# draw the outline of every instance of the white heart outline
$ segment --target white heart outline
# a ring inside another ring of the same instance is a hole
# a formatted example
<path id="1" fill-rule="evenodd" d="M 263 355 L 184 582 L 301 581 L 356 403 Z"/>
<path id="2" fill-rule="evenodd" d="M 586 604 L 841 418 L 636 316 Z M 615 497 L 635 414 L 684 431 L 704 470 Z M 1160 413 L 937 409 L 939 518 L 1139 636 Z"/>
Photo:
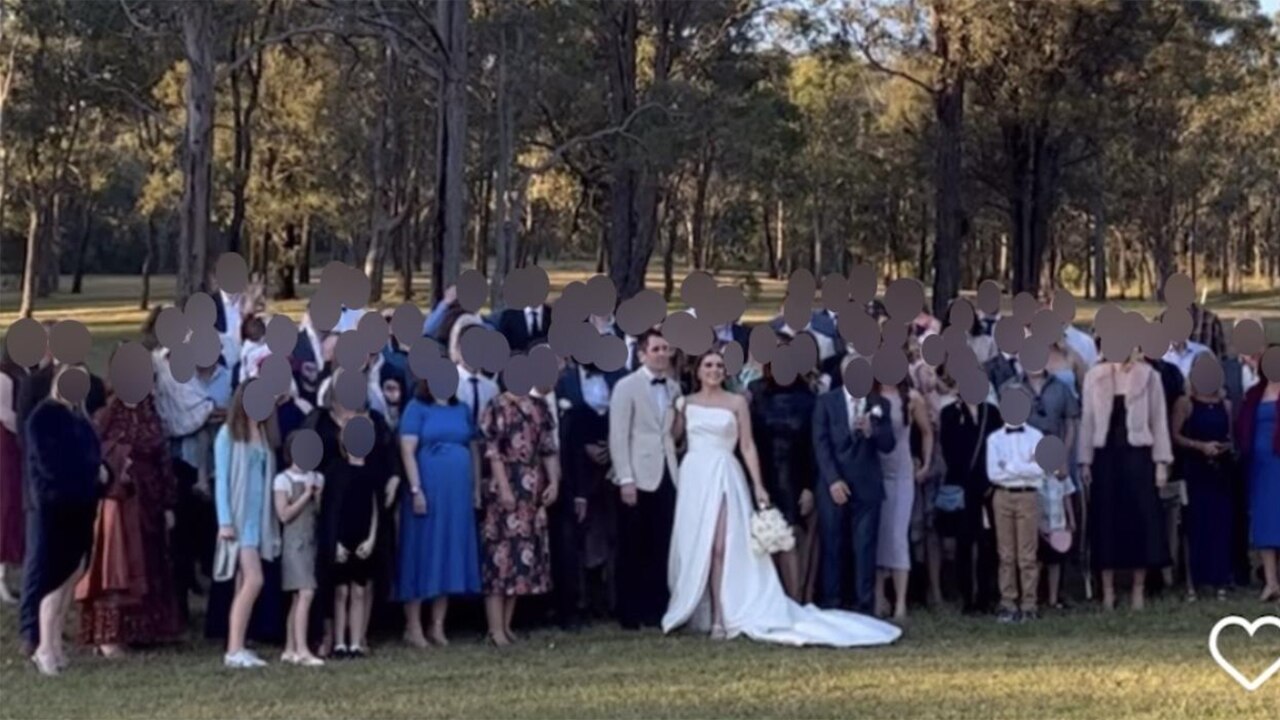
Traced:
<path id="1" fill-rule="evenodd" d="M 1228 627 L 1235 626 L 1243 628 L 1252 639 L 1258 630 L 1265 626 L 1272 626 L 1280 630 L 1280 617 L 1272 616 L 1263 616 L 1253 621 L 1235 615 L 1225 617 L 1218 621 L 1210 632 L 1208 643 L 1211 656 L 1223 670 L 1249 692 L 1255 691 L 1280 670 L 1280 658 L 1253 680 L 1247 678 L 1229 661 L 1224 658 L 1218 648 L 1218 639 L 1221 632 Z"/>

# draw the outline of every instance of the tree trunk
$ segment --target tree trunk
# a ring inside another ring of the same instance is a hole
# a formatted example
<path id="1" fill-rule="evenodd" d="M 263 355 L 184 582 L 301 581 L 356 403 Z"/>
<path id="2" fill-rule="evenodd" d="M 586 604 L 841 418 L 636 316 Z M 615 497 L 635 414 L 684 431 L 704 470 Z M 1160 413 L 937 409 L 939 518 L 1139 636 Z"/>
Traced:
<path id="1" fill-rule="evenodd" d="M 677 205 L 678 191 L 674 186 L 668 191 L 664 208 L 664 217 L 667 232 L 663 255 L 664 299 L 669 302 L 674 294 L 674 265 L 675 249 L 677 245 L 679 225 L 679 214 Z"/>
<path id="2" fill-rule="evenodd" d="M 210 217 L 212 160 L 213 152 L 213 125 L 215 106 L 215 64 L 213 46 L 214 0 L 192 0 L 181 5 L 184 48 L 188 71 L 186 83 L 186 124 L 182 165 L 184 179 L 177 258 L 176 299 L 180 305 L 201 286 L 206 267 Z"/>
<path id="3" fill-rule="evenodd" d="M 812 275 L 816 278 L 822 277 L 821 267 L 822 261 L 822 214 L 820 208 L 815 207 L 812 212 L 812 231 L 809 258 L 809 269 Z"/>
<path id="4" fill-rule="evenodd" d="M 709 149 L 704 151 L 703 156 L 699 165 L 695 185 L 691 222 L 691 264 L 695 270 L 702 270 L 707 267 L 708 257 L 705 232 L 706 220 L 706 208 L 709 182 L 714 169 L 714 159 Z"/>
<path id="5" fill-rule="evenodd" d="M 943 3 L 936 3 L 934 9 L 935 54 L 942 60 L 940 83 L 934 97 L 934 107 L 939 133 L 935 157 L 934 180 L 935 208 L 935 238 L 934 279 L 932 291 L 932 308 L 935 316 L 943 318 L 949 303 L 959 294 L 962 255 L 966 222 L 962 202 L 962 156 L 964 93 L 963 40 L 952 36 L 952 23 L 960 21 Z"/>
<path id="6" fill-rule="evenodd" d="M 775 242 L 776 246 L 776 255 L 778 259 L 778 273 L 774 276 L 774 280 L 781 280 L 787 275 L 790 265 L 785 246 L 785 208 L 784 201 L 780 196 L 777 202 Z"/>
<path id="7" fill-rule="evenodd" d="M 310 285 L 310 274 L 314 245 L 314 240 L 310 225 L 311 219 L 310 215 L 304 215 L 301 230 L 301 256 L 297 265 L 297 280 L 300 285 Z"/>
<path id="8" fill-rule="evenodd" d="M 763 248 L 767 259 L 767 272 L 769 278 L 780 278 L 780 272 L 777 251 L 774 242 L 771 213 L 771 199 L 766 195 L 761 203 L 762 219 L 761 224 Z"/>
<path id="9" fill-rule="evenodd" d="M 1105 190 L 1102 180 L 1103 176 L 1100 161 L 1097 173 L 1098 184 L 1091 196 L 1092 234 L 1091 233 L 1093 288 L 1093 299 L 1099 302 L 1105 302 L 1107 295 L 1107 250 L 1106 243 L 1107 227 L 1105 197 Z"/>
<path id="10" fill-rule="evenodd" d="M 433 249 L 432 288 L 433 298 L 439 301 L 445 288 L 455 284 L 460 271 L 461 250 L 466 227 L 465 202 L 465 165 L 467 138 L 467 34 L 470 0 L 436 3 L 436 25 L 443 38 L 445 59 L 440 68 L 443 87 L 437 113 L 437 155 L 436 192 L 437 198 L 436 245 Z"/>
<path id="11" fill-rule="evenodd" d="M 33 317 L 36 284 L 36 276 L 38 272 L 40 249 L 39 237 L 41 212 L 34 200 L 29 206 L 29 219 L 26 243 L 26 251 L 21 288 L 21 298 L 19 312 L 19 316 L 25 318 Z"/>
<path id="12" fill-rule="evenodd" d="M 499 29 L 499 50 L 497 60 L 497 75 L 495 97 L 495 110 L 497 145 L 497 152 L 493 186 L 494 201 L 494 216 L 492 245 L 495 253 L 495 261 L 490 282 L 490 306 L 496 311 L 504 307 L 503 289 L 506 278 L 513 268 L 515 261 L 515 238 L 519 225 L 513 227 L 511 187 L 511 169 L 515 161 L 514 134 L 514 105 L 510 99 L 508 28 L 504 23 Z"/>
<path id="13" fill-rule="evenodd" d="M 93 213 L 92 204 L 86 203 L 84 209 L 83 229 L 77 247 L 71 294 L 81 294 L 84 274 L 85 264 L 90 237 L 92 233 Z"/>
<path id="14" fill-rule="evenodd" d="M 142 285 L 139 303 L 139 309 L 144 311 L 149 309 L 151 286 L 151 279 L 156 250 L 155 231 L 155 219 L 153 213 L 148 213 L 145 234 L 145 253 L 141 268 Z"/>

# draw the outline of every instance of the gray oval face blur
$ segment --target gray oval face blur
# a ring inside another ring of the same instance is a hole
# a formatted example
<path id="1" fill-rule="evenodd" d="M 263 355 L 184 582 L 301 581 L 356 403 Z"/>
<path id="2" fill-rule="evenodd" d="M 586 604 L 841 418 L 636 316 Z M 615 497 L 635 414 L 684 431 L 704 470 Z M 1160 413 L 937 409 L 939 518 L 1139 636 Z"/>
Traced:
<path id="1" fill-rule="evenodd" d="M 287 355 L 292 352 L 298 341 L 298 328 L 290 318 L 282 314 L 274 314 L 267 323 L 265 339 L 267 345 L 273 354 Z"/>
<path id="2" fill-rule="evenodd" d="M 858 264 L 850 268 L 848 287 L 850 297 L 852 302 L 860 306 L 869 302 L 875 297 L 878 287 L 876 268 L 870 265 Z"/>
<path id="3" fill-rule="evenodd" d="M 368 396 L 367 376 L 360 371 L 346 368 L 342 368 L 334 374 L 334 400 L 350 411 L 359 412 L 365 408 Z"/>
<path id="4" fill-rule="evenodd" d="M 220 289 L 228 293 L 239 293 L 245 290 L 249 279 L 248 268 L 245 259 L 237 252 L 224 252 L 218 256 L 215 268 L 215 275 Z"/>
<path id="5" fill-rule="evenodd" d="M 84 324 L 75 320 L 60 320 L 53 327 L 49 334 L 49 347 L 54 357 L 63 364 L 78 364 L 85 361 L 92 343 L 90 332 Z"/>
<path id="6" fill-rule="evenodd" d="M 1193 328 L 1194 324 L 1189 311 L 1185 309 L 1170 308 L 1164 315 L 1162 321 L 1167 335 L 1171 343 L 1181 342 L 1188 339 Z"/>
<path id="7" fill-rule="evenodd" d="M 1195 392 L 1204 395 L 1215 395 L 1222 390 L 1225 377 L 1223 369 L 1219 360 L 1209 352 L 1199 353 L 1193 362 L 1189 379 Z"/>
<path id="8" fill-rule="evenodd" d="M 75 367 L 68 367 L 59 373 L 56 386 L 59 396 L 70 403 L 82 403 L 87 396 L 90 388 L 90 379 L 88 373 L 83 368 Z"/>
<path id="9" fill-rule="evenodd" d="M 673 346 L 690 355 L 699 355 L 710 349 L 714 341 L 714 334 L 710 325 L 687 312 L 681 311 L 670 314 L 662 325 L 662 334 L 669 342 Z"/>
<path id="10" fill-rule="evenodd" d="M 317 331 L 324 332 L 331 331 L 336 325 L 340 317 L 342 304 L 333 291 L 326 292 L 323 285 L 310 300 L 308 306 L 308 315 L 312 325 Z"/>
<path id="11" fill-rule="evenodd" d="M 527 355 L 519 354 L 511 358 L 502 373 L 503 380 L 507 391 L 515 395 L 527 395 L 534 386 L 532 369 Z"/>
<path id="12" fill-rule="evenodd" d="M 424 328 L 424 317 L 421 311 L 411 303 L 405 302 L 398 306 L 393 313 L 391 321 L 391 330 L 402 347 L 411 350 L 415 343 L 423 336 Z"/>
<path id="13" fill-rule="evenodd" d="M 277 395 L 284 395 L 290 392 L 292 377 L 290 365 L 286 355 L 280 354 L 273 354 L 264 359 L 259 368 L 257 379 L 261 380 L 261 385 L 270 392 Z"/>
<path id="14" fill-rule="evenodd" d="M 864 357 L 869 357 L 876 353 L 880 347 L 882 339 L 880 325 L 870 316 L 859 307 L 852 307 L 849 311 L 842 313 L 838 319 L 838 329 L 843 339 L 851 345 L 858 354 Z"/>
<path id="15" fill-rule="evenodd" d="M 988 315 L 993 315 L 999 312 L 1002 292 L 1001 285 L 994 280 L 988 279 L 979 284 L 977 295 L 977 300 L 979 309 Z"/>
<path id="16" fill-rule="evenodd" d="M 629 335 L 637 336 L 662 322 L 666 314 L 666 304 L 661 294 L 655 291 L 646 289 L 641 291 L 634 296 L 622 302 L 616 314 L 616 321 L 619 328 Z"/>
<path id="17" fill-rule="evenodd" d="M 1258 321 L 1251 319 L 1243 319 L 1236 322 L 1231 332 L 1230 339 L 1230 345 L 1237 354 L 1252 355 L 1262 352 L 1265 347 L 1265 334 L 1262 326 Z"/>
<path id="18" fill-rule="evenodd" d="M 932 334 L 924 338 L 921 342 L 921 358 L 929 365 L 936 368 L 944 363 L 947 352 L 943 338 L 937 334 Z"/>
<path id="19" fill-rule="evenodd" d="M 872 360 L 872 368 L 875 379 L 883 385 L 888 386 L 896 385 L 906 377 L 907 369 L 907 359 L 902 349 L 896 348 L 885 348 L 876 353 Z"/>
<path id="20" fill-rule="evenodd" d="M 188 344 L 192 353 L 192 358 L 196 367 L 210 367 L 216 364 L 222 353 L 222 345 L 217 332 L 212 325 L 207 325 L 193 331 Z"/>
<path id="21" fill-rule="evenodd" d="M 357 331 L 349 329 L 338 336 L 334 357 L 341 368 L 352 370 L 360 370 L 368 359 L 370 354 Z"/>
<path id="22" fill-rule="evenodd" d="M 999 319 L 994 326 L 993 335 L 999 350 L 1006 353 L 1017 354 L 1022 350 L 1026 335 L 1025 329 L 1022 323 L 1012 316 L 1004 316 Z"/>
<path id="23" fill-rule="evenodd" d="M 1047 365 L 1049 354 L 1049 343 L 1041 341 L 1036 337 L 1031 337 L 1024 343 L 1019 359 L 1025 372 L 1035 373 L 1045 369 Z"/>
<path id="24" fill-rule="evenodd" d="M 681 284 L 680 292 L 681 298 L 686 305 L 700 310 L 711 302 L 716 288 L 716 283 L 710 274 L 704 271 L 695 271 L 688 274 Z"/>
<path id="25" fill-rule="evenodd" d="M 387 343 L 389 335 L 389 328 L 384 318 L 378 312 L 366 312 L 361 317 L 357 325 L 356 331 L 359 336 L 362 347 L 369 354 L 380 352 Z"/>
<path id="26" fill-rule="evenodd" d="M 617 293 L 615 285 L 611 279 L 603 275 L 594 275 L 585 283 L 584 302 L 584 309 L 590 314 L 605 317 L 613 313 L 617 305 Z M 559 310 L 559 301 L 557 301 L 557 313 Z"/>
<path id="27" fill-rule="evenodd" d="M 364 458 L 372 451 L 375 440 L 375 430 L 372 420 L 367 417 L 358 415 L 349 419 L 342 430 L 341 439 L 343 447 L 351 456 L 358 458 Z"/>
<path id="28" fill-rule="evenodd" d="M 627 360 L 627 349 L 625 340 L 610 334 L 601 336 L 596 342 L 594 354 L 594 364 L 601 370 L 605 372 L 612 372 L 623 368 Z"/>
<path id="29" fill-rule="evenodd" d="M 1164 301 L 1172 309 L 1184 309 L 1190 306 L 1194 300 L 1195 286 L 1191 279 L 1186 274 L 1178 272 L 1172 275 L 1167 279 L 1164 288 Z"/>
<path id="30" fill-rule="evenodd" d="M 461 273 L 457 282 L 457 300 L 460 307 L 467 313 L 477 313 L 487 299 L 489 288 L 487 278 L 474 268 Z M 421 331 L 421 324 L 419 324 L 419 334 Z M 401 343 L 406 342 L 402 338 Z"/>
<path id="31" fill-rule="evenodd" d="M 884 301 L 887 311 L 892 318 L 900 323 L 910 322 L 924 309 L 924 289 L 920 281 L 913 278 L 900 278 L 893 281 L 886 290 Z"/>
<path id="32" fill-rule="evenodd" d="M 1023 425 L 1029 417 L 1032 405 L 1032 398 L 1026 390 L 1020 387 L 1005 387 L 1000 391 L 999 404 L 1001 415 L 1005 422 L 1010 425 Z"/>
<path id="33" fill-rule="evenodd" d="M 855 398 L 864 398 L 869 394 L 873 386 L 874 376 L 871 364 L 864 358 L 854 358 L 848 362 L 842 373 L 842 378 L 845 389 Z"/>
<path id="34" fill-rule="evenodd" d="M 44 357 L 48 347 L 48 337 L 46 329 L 40 322 L 30 318 L 22 318 L 11 324 L 5 336 L 6 347 L 11 359 L 20 366 L 28 368 L 36 366 Z"/>
<path id="35" fill-rule="evenodd" d="M 197 292 L 189 296 L 184 306 L 184 315 L 187 325 L 195 330 L 201 327 L 214 327 L 216 320 L 216 305 L 211 296 L 202 292 Z"/>
<path id="36" fill-rule="evenodd" d="M 740 373 L 744 364 L 744 351 L 740 344 L 736 341 L 731 341 L 726 344 L 722 350 L 722 355 L 726 368 L 727 375 L 731 377 Z"/>
<path id="37" fill-rule="evenodd" d="M 189 382 L 194 375 L 197 367 L 196 351 L 190 343 L 184 343 L 169 350 L 168 359 L 170 372 L 175 381 L 182 383 Z"/>
<path id="38" fill-rule="evenodd" d="M 752 328 L 749 337 L 749 354 L 758 363 L 762 364 L 770 362 L 774 357 L 779 344 L 778 337 L 771 327 L 766 324 L 760 324 Z"/>
<path id="39" fill-rule="evenodd" d="M 948 309 L 948 325 L 960 327 L 967 334 L 973 326 L 976 318 L 975 310 L 968 300 L 961 298 L 956 298 L 951 304 Z"/>
<path id="40" fill-rule="evenodd" d="M 838 313 L 843 311 L 850 302 L 850 284 L 848 279 L 837 273 L 830 273 L 823 278 L 821 288 L 821 301 L 824 308 Z"/>
<path id="41" fill-rule="evenodd" d="M 245 387 L 243 395 L 243 407 L 248 417 L 255 422 L 264 422 L 275 409 L 277 395 L 269 390 L 261 381 L 255 378 L 248 381 Z"/>
<path id="42" fill-rule="evenodd" d="M 154 386 L 154 373 L 150 354 L 140 343 L 129 341 L 118 347 L 111 359 L 109 366 L 109 378 L 114 392 L 124 402 L 134 404 L 141 402 L 149 395 Z"/>
<path id="43" fill-rule="evenodd" d="M 442 356 L 435 356 L 427 359 L 424 373 L 418 375 L 426 379 L 431 394 L 438 400 L 445 401 L 453 397 L 458 393 L 460 377 L 456 365 Z"/>
<path id="44" fill-rule="evenodd" d="M 291 433 L 289 449 L 290 456 L 294 464 L 304 471 L 312 471 L 318 467 L 323 457 L 323 444 L 317 432 L 308 428 L 304 428 Z"/>
<path id="45" fill-rule="evenodd" d="M 429 339 L 425 339 L 421 342 L 415 343 L 410 349 L 408 355 L 408 363 L 413 375 L 418 378 L 426 378 L 432 360 L 444 359 L 444 352 L 442 347 Z M 446 359 L 446 364 L 454 365 Z"/>
<path id="46" fill-rule="evenodd" d="M 508 274 L 504 282 L 503 291 L 506 307 L 516 309 L 544 304 L 550 289 L 550 283 L 546 271 L 535 265 L 515 269 Z"/>
<path id="47" fill-rule="evenodd" d="M 712 326 L 736 323 L 746 308 L 746 300 L 740 288 L 736 286 L 723 286 L 715 289 L 710 298 L 699 310 L 699 316 Z"/>
<path id="48" fill-rule="evenodd" d="M 165 347 L 171 348 L 184 342 L 191 329 L 183 311 L 175 306 L 171 306 L 163 309 L 157 317 L 154 330 L 158 341 Z"/>
<path id="49" fill-rule="evenodd" d="M 1263 353 L 1260 365 L 1265 378 L 1270 382 L 1280 382 L 1280 346 L 1273 345 Z"/>
<path id="50" fill-rule="evenodd" d="M 1076 304 L 1074 296 L 1066 289 L 1060 288 L 1055 291 L 1051 306 L 1053 311 L 1063 325 L 1070 325 L 1074 320 L 1076 312 Z"/>
<path id="51" fill-rule="evenodd" d="M 480 326 L 465 329 L 460 335 L 459 348 L 464 360 L 469 366 L 495 373 L 502 371 L 510 360 L 511 354 L 509 343 L 502 333 Z"/>
<path id="52" fill-rule="evenodd" d="M 1046 473 L 1052 474 L 1067 468 L 1067 448 L 1061 439 L 1052 435 L 1045 435 L 1038 443 L 1034 453 L 1035 460 Z"/>

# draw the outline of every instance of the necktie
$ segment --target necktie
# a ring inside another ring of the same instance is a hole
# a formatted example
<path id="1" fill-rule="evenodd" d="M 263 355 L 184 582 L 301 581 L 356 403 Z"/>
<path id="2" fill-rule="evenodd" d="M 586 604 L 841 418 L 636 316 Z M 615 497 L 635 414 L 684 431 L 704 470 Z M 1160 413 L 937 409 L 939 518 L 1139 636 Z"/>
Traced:
<path id="1" fill-rule="evenodd" d="M 539 313 L 537 308 L 530 308 L 528 312 L 529 314 L 529 332 L 531 339 L 537 338 L 541 335 L 541 331 L 539 317 Z"/>
<path id="2" fill-rule="evenodd" d="M 473 375 L 469 380 L 471 387 L 472 408 L 471 409 L 471 418 L 473 426 L 478 425 L 478 417 L 480 401 L 479 386 L 479 378 Z"/>

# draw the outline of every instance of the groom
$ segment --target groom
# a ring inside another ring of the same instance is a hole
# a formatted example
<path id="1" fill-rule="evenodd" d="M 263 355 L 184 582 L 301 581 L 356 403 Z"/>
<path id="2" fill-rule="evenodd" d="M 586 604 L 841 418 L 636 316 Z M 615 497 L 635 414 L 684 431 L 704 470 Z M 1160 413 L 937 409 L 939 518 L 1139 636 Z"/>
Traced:
<path id="1" fill-rule="evenodd" d="M 621 502 L 618 515 L 617 580 L 617 614 L 622 627 L 632 629 L 647 626 L 659 626 L 669 600 L 667 569 L 675 506 L 677 460 L 671 430 L 674 417 L 673 402 L 681 393 L 679 384 L 669 376 L 671 347 L 657 330 L 648 330 L 638 337 L 636 346 L 641 367 L 616 383 L 609 405 L 609 451 Z"/>
<path id="2" fill-rule="evenodd" d="M 821 563 L 818 605 L 827 609 L 841 605 L 842 551 L 850 531 L 852 538 L 856 611 L 869 614 L 873 611 L 877 537 L 881 504 L 885 496 L 879 454 L 892 451 L 895 441 L 889 419 L 890 408 L 886 400 L 876 394 L 866 394 L 870 388 L 856 394 L 841 386 L 822 395 L 815 406 L 813 426 L 814 446 L 821 484 L 816 491 L 821 539 Z M 841 366 L 842 374 L 853 358 L 848 356 Z"/>

